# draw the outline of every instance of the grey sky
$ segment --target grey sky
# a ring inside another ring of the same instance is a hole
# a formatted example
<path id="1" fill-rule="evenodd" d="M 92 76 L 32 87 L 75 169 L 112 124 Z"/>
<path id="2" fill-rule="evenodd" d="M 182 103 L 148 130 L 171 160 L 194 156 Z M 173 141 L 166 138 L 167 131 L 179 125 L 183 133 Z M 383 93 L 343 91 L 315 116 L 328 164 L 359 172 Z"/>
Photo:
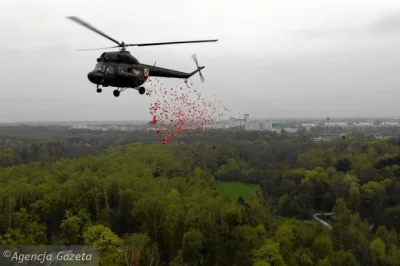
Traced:
<path id="1" fill-rule="evenodd" d="M 154 99 L 140 95 L 135 91 L 123 92 L 119 98 L 113 97 L 111 88 L 105 88 L 102 94 L 97 94 L 94 85 L 87 80 L 86 74 L 92 70 L 101 51 L 75 52 L 74 49 L 113 46 L 112 42 L 66 19 L 70 15 L 78 16 L 118 40 L 131 43 L 220 38 L 218 43 L 132 48 L 128 50 L 141 62 L 151 64 L 156 60 L 158 66 L 189 72 L 196 68 L 190 55 L 197 53 L 200 63 L 206 66 L 204 73 L 207 82 L 201 84 L 197 75 L 190 79 L 197 89 L 210 99 L 214 99 L 213 94 L 237 114 L 249 112 L 252 117 L 274 118 L 282 117 L 395 116 L 400 112 L 400 6 L 399 0 L 371 1 L 367 0 L 297 1 L 239 1 L 235 0 L 227 1 L 206 0 L 202 1 L 175 0 L 163 1 L 105 1 L 95 0 L 77 1 L 11 0 L 0 2 L 0 54 L 2 59 L 0 85 L 0 122 L 43 120 L 98 120 L 149 119 L 148 106 Z M 175 86 L 183 81 L 165 79 L 163 83 Z"/>

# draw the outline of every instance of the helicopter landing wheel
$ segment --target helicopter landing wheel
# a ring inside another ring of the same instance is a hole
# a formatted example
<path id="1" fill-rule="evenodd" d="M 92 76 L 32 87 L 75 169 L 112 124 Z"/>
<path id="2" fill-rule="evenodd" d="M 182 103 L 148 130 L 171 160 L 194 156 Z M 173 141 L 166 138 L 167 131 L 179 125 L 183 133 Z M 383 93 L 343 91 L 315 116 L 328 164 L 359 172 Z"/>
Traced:
<path id="1" fill-rule="evenodd" d="M 115 90 L 114 89 L 113 94 L 115 97 L 119 97 L 120 93 L 120 91 L 119 90 Z"/>
<path id="2" fill-rule="evenodd" d="M 102 91 L 102 89 L 101 88 L 97 88 L 97 91 L 96 89 L 97 93 L 101 93 Z"/>
<path id="3" fill-rule="evenodd" d="M 145 92 L 145 88 L 144 87 L 140 87 L 138 90 L 140 94 L 144 94 Z"/>

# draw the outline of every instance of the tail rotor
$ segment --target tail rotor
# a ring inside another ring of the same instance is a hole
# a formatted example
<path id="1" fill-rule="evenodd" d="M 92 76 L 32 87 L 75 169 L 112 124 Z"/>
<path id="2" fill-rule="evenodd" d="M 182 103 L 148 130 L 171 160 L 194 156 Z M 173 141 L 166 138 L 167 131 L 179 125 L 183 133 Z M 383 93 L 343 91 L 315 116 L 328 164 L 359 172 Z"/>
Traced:
<path id="1" fill-rule="evenodd" d="M 196 65 L 198 70 L 199 70 L 199 74 L 201 82 L 203 83 L 205 80 L 205 79 L 201 71 L 202 68 L 204 68 L 204 67 L 200 67 L 198 63 L 197 55 L 195 53 L 194 55 L 193 53 L 192 58 L 194 61 Z"/>

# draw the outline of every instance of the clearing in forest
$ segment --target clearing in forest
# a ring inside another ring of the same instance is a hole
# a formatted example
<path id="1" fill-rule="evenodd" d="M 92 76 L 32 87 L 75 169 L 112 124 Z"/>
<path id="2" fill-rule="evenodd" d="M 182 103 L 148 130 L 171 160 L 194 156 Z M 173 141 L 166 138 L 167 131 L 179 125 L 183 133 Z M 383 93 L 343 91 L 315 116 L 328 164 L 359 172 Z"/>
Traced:
<path id="1" fill-rule="evenodd" d="M 257 189 L 257 185 L 241 182 L 234 181 L 231 181 L 227 182 L 218 182 L 217 186 L 219 195 L 232 195 L 232 196 L 237 198 L 240 196 L 244 199 L 246 200 L 248 196 L 249 193 L 254 191 Z"/>

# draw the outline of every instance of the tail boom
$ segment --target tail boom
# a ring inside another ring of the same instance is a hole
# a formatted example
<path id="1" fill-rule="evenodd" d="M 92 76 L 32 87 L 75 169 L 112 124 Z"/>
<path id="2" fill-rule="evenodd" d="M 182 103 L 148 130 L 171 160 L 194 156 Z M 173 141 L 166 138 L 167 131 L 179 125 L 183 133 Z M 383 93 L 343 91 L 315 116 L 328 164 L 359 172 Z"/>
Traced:
<path id="1" fill-rule="evenodd" d="M 200 71 L 206 67 L 204 66 L 200 67 L 198 67 L 198 69 L 188 74 L 188 78 L 189 78 Z"/>

